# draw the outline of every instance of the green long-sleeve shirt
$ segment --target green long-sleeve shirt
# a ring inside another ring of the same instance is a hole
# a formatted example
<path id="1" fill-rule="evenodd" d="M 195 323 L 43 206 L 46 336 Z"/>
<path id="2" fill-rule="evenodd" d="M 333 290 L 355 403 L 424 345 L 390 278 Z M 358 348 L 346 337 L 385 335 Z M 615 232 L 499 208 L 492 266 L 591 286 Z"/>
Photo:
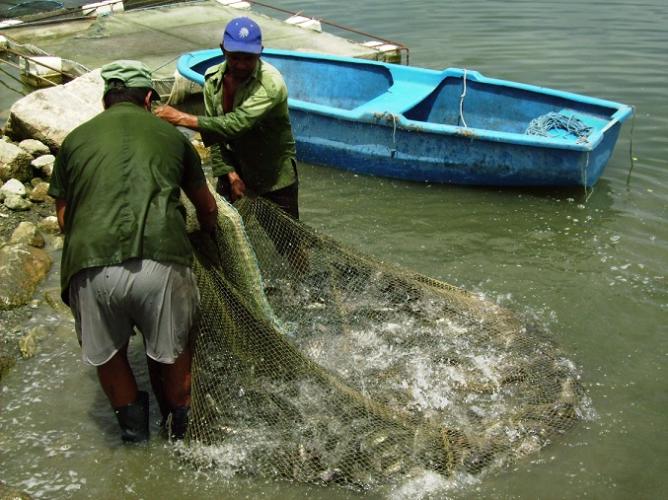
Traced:
<path id="1" fill-rule="evenodd" d="M 226 66 L 225 62 L 208 70 L 205 75 L 204 93 L 205 115 L 197 117 L 204 144 L 211 147 L 212 168 L 214 176 L 222 176 L 234 170 L 238 173 L 248 188 L 257 194 L 262 194 L 286 187 L 297 181 L 295 143 L 289 118 L 287 100 L 287 88 L 281 75 L 277 69 L 260 59 L 252 76 L 236 90 L 232 111 L 224 113 L 223 108 L 224 96 L 223 77 Z"/>

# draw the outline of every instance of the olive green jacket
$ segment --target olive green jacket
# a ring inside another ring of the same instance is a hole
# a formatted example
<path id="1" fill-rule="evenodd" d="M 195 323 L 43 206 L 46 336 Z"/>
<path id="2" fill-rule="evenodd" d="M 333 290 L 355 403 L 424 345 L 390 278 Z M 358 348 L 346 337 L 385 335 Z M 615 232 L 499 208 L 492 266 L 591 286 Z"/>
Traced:
<path id="1" fill-rule="evenodd" d="M 214 176 L 221 176 L 233 171 L 237 172 L 250 190 L 259 195 L 286 187 L 297 181 L 295 144 L 288 112 L 288 92 L 283 78 L 277 69 L 260 59 L 253 74 L 235 93 L 232 112 L 223 113 L 223 78 L 226 62 L 211 68 L 205 73 L 204 100 L 206 116 L 198 116 L 198 125 L 205 145 L 211 146 L 212 168 Z"/>
<path id="2" fill-rule="evenodd" d="M 136 257 L 191 266 L 193 253 L 186 230 L 184 209 L 180 202 L 180 188 L 195 188 L 206 182 L 199 157 L 186 137 L 174 127 L 132 103 L 118 103 L 72 131 L 65 139 L 57 156 L 48 192 L 52 197 L 66 201 L 64 228 L 65 238 L 61 263 L 61 283 L 63 300 L 67 301 L 70 278 L 84 268 L 114 265 Z"/>

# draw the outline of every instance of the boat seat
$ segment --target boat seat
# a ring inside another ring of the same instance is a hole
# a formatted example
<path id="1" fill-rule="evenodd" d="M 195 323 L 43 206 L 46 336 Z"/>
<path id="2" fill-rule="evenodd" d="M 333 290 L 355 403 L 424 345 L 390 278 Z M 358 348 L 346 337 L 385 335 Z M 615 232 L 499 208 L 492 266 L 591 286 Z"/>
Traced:
<path id="1" fill-rule="evenodd" d="M 395 81 L 391 87 L 384 93 L 354 109 L 356 112 L 379 113 L 402 114 L 412 108 L 428 96 L 433 90 L 433 86 L 419 83 L 403 81 Z"/>

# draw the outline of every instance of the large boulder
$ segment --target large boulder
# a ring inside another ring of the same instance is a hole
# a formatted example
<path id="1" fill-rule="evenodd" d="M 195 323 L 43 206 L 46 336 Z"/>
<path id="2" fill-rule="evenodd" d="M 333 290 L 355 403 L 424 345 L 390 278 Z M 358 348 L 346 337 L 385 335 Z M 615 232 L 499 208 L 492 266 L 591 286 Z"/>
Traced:
<path id="1" fill-rule="evenodd" d="M 103 82 L 98 69 L 77 78 L 66 84 L 35 91 L 17 101 L 11 108 L 5 132 L 15 140 L 21 140 L 29 138 L 37 139 L 46 145 L 53 151 L 58 150 L 64 139 L 70 131 L 93 117 L 103 110 L 102 102 Z"/>
<path id="2" fill-rule="evenodd" d="M 31 176 L 31 172 L 30 163 L 34 157 L 23 149 L 11 143 L 4 141 L 0 141 L 0 180 L 5 181 L 9 179 L 14 178 L 24 182 L 30 180 Z"/>
<path id="3" fill-rule="evenodd" d="M 32 298 L 39 283 L 44 279 L 52 264 L 52 259 L 45 250 L 24 244 L 6 244 L 0 248 L 0 309 L 11 309 L 26 304 Z"/>

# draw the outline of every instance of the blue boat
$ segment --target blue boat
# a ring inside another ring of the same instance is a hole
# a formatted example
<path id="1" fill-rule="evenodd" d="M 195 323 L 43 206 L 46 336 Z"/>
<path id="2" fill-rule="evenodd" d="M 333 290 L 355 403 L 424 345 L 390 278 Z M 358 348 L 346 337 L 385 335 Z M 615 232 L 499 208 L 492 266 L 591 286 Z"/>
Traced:
<path id="1" fill-rule="evenodd" d="M 599 178 L 612 153 L 623 123 L 632 113 L 632 109 L 624 104 L 541 87 L 486 77 L 475 71 L 453 68 L 440 71 L 345 57 L 266 49 L 261 57 L 281 71 L 287 83 L 290 113 L 297 145 L 298 160 L 314 164 L 332 166 L 360 173 L 422 182 L 506 186 L 592 186 Z M 177 67 L 182 77 L 202 85 L 206 69 L 223 61 L 219 48 L 188 53 L 180 57 Z"/>

